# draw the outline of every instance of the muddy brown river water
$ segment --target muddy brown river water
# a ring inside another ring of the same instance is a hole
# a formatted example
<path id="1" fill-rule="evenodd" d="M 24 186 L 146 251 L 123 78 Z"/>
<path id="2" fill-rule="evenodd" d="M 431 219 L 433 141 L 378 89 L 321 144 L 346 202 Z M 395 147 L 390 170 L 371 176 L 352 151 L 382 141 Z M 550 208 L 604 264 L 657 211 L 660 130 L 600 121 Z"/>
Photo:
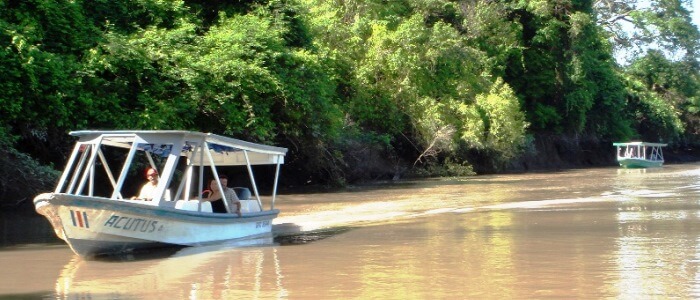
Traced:
<path id="1" fill-rule="evenodd" d="M 173 249 L 101 260 L 82 260 L 56 239 L 44 219 L 0 215 L 0 298 L 56 299 L 463 299 L 595 298 L 634 299 L 700 298 L 700 164 L 679 164 L 644 170 L 601 168 L 554 172 L 413 181 L 352 188 L 340 192 L 278 195 L 277 203 L 282 212 L 273 229 L 285 238 L 258 241 L 246 247 L 217 246 Z"/>

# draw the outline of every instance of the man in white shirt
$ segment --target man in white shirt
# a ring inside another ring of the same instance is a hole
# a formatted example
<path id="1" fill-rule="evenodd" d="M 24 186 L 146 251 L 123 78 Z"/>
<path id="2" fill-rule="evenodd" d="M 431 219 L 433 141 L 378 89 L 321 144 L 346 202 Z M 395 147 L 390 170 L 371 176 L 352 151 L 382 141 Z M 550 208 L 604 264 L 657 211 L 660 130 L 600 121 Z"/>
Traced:
<path id="1" fill-rule="evenodd" d="M 139 199 L 149 201 L 153 200 L 157 185 L 158 185 L 158 180 L 159 178 L 157 170 L 149 168 L 146 173 L 146 177 L 148 182 L 143 185 L 137 197 L 132 197 L 132 199 Z"/>

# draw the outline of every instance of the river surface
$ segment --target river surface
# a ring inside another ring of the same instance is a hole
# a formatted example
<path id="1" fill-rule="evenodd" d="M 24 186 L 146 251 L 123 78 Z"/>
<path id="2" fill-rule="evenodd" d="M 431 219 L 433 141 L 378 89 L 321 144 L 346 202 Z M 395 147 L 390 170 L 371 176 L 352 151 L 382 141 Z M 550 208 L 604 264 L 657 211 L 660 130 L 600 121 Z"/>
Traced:
<path id="1" fill-rule="evenodd" d="M 700 164 L 679 164 L 644 170 L 601 168 L 555 172 L 412 181 L 348 189 L 342 192 L 279 195 L 277 203 L 282 212 L 275 222 L 274 231 L 286 237 L 260 241 L 246 247 L 219 246 L 173 249 L 137 256 L 133 255 L 100 260 L 82 260 L 54 236 L 47 222 L 40 218 L 22 218 L 0 215 L 0 298 L 57 299 L 441 299 L 467 298 L 472 299 L 592 298 L 637 299 L 700 299 Z"/>

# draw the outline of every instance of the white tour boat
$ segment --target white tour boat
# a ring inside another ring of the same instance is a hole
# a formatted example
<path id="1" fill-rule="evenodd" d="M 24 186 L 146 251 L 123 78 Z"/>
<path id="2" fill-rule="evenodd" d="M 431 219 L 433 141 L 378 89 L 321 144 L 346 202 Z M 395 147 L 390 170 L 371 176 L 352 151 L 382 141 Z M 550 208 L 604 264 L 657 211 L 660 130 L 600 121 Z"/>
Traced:
<path id="1" fill-rule="evenodd" d="M 271 222 L 280 212 L 274 207 L 280 168 L 288 149 L 248 142 L 209 133 L 169 130 L 145 131 L 75 131 L 70 134 L 79 138 L 54 192 L 38 195 L 34 200 L 36 210 L 50 221 L 58 237 L 66 241 L 73 251 L 83 257 L 127 252 L 154 247 L 211 245 L 272 236 Z M 235 188 L 241 199 L 241 215 L 236 214 L 226 198 L 223 202 L 229 213 L 213 213 L 211 203 L 202 200 L 202 193 L 205 189 L 209 178 L 216 179 L 217 187 L 222 188 L 217 167 L 238 166 L 249 179 L 252 195 L 247 188 Z M 145 164 L 158 171 L 160 176 L 151 201 L 132 200 L 126 194 L 125 183 L 129 174 L 142 174 Z M 274 180 L 269 202 L 263 205 L 252 170 L 255 165 L 274 165 Z M 144 162 L 139 165 L 139 154 Z"/>
<path id="2" fill-rule="evenodd" d="M 617 160 L 620 165 L 625 168 L 640 168 L 659 167 L 663 165 L 664 161 L 662 147 L 668 146 L 667 144 L 642 142 L 630 142 L 626 143 L 612 143 L 616 148 Z"/>

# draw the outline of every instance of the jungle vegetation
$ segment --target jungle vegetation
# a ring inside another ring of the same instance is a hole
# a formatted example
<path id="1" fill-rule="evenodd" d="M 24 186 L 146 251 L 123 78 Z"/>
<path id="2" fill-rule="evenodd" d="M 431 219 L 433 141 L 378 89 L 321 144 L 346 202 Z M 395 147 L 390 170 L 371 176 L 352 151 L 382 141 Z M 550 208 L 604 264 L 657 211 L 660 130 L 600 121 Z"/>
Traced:
<path id="1" fill-rule="evenodd" d="M 211 132 L 290 148 L 284 172 L 295 174 L 296 181 L 287 184 L 320 184 L 341 185 L 358 181 L 414 175 L 433 176 L 467 175 L 482 170 L 502 170 L 525 153 L 532 152 L 540 136 L 556 136 L 572 140 L 588 139 L 605 143 L 635 139 L 667 142 L 673 145 L 697 145 L 700 132 L 700 68 L 698 61 L 700 34 L 690 20 L 690 0 L 596 0 L 269 0 L 247 1 L 183 0 L 6 0 L 0 1 L 0 172 L 0 199 L 23 199 L 51 187 L 73 141 L 66 133 L 82 129 L 181 129 Z"/>

